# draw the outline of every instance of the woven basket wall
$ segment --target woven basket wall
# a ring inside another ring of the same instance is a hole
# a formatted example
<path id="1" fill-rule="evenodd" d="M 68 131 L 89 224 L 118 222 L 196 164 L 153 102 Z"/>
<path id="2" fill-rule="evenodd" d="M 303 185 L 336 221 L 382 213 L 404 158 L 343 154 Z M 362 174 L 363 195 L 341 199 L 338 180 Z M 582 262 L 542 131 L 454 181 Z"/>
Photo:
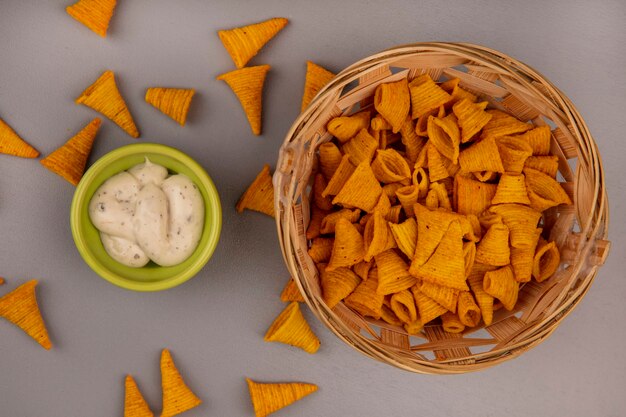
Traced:
<path id="1" fill-rule="evenodd" d="M 494 50 L 470 44 L 438 43 L 418 43 L 394 48 L 369 57 L 345 69 L 320 91 L 309 107 L 299 116 L 288 133 L 281 149 L 274 179 L 277 229 L 284 257 L 290 271 L 310 308 L 336 335 L 359 351 L 373 358 L 409 371 L 438 374 L 459 373 L 477 370 L 514 358 L 545 340 L 556 328 L 560 322 L 582 299 L 608 254 L 608 205 L 601 161 L 596 145 L 584 121 L 569 99 L 540 74 L 525 64 Z M 544 212 L 544 227 L 551 228 L 550 239 L 556 242 L 561 252 L 561 266 L 553 277 L 541 283 L 531 281 L 521 286 L 518 304 L 513 311 L 498 310 L 491 325 L 469 329 L 460 334 L 450 334 L 443 331 L 440 325 L 428 324 L 418 336 L 409 336 L 402 328 L 364 318 L 341 303 L 331 310 L 323 303 L 317 268 L 307 253 L 306 231 L 310 211 L 308 198 L 311 182 L 311 172 L 318 146 L 332 138 L 326 130 L 327 122 L 337 116 L 350 114 L 372 103 L 374 91 L 378 84 L 395 81 L 408 76 L 409 80 L 426 72 L 436 81 L 458 77 L 462 87 L 479 96 L 479 100 L 490 102 L 490 107 L 506 111 L 518 118 L 539 125 L 549 124 L 552 129 L 552 153 L 559 157 L 559 179 L 575 205 L 555 207 Z"/>

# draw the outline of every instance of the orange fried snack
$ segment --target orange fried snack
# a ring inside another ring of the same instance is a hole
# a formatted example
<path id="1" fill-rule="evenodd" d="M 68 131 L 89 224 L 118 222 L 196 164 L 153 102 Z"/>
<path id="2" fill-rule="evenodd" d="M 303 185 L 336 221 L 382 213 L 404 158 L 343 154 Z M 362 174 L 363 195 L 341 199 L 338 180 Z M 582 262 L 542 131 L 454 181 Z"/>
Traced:
<path id="1" fill-rule="evenodd" d="M 396 316 L 398 318 L 404 323 L 408 324 L 413 323 L 418 319 L 416 306 L 414 298 L 412 294 L 409 290 L 405 289 L 405 290 L 400 291 L 393 294 L 390 299 L 390 307 Z"/>
<path id="2" fill-rule="evenodd" d="M 335 225 L 335 237 L 329 262 L 327 268 L 328 272 L 340 267 L 349 267 L 362 261 L 365 255 L 365 250 L 363 238 L 357 229 L 348 219 L 340 218 Z"/>
<path id="3" fill-rule="evenodd" d="M 525 176 L 522 174 L 508 174 L 506 173 L 501 175 L 496 191 L 495 195 L 492 200 L 492 204 L 496 205 L 497 204 L 516 203 L 524 205 L 530 205 L 527 189 L 525 183 Z"/>
<path id="4" fill-rule="evenodd" d="M 524 172 L 526 183 L 526 187 L 528 191 L 528 197 L 530 201 L 530 206 L 537 211 L 543 211 L 549 208 L 562 204 L 571 205 L 572 201 L 568 195 L 554 178 L 540 171 L 530 168 L 525 168 Z"/>
<path id="5" fill-rule="evenodd" d="M 487 112 L 491 117 L 488 123 L 484 127 L 481 136 L 486 138 L 488 137 L 495 138 L 503 136 L 512 135 L 525 132 L 533 128 L 532 124 L 525 123 L 502 111 L 493 109 L 495 110 L 487 110 Z"/>
<path id="6" fill-rule="evenodd" d="M 383 150 L 378 150 L 375 158 L 371 166 L 377 180 L 386 184 L 405 181 L 411 178 L 411 171 L 407 162 L 400 153 L 393 149 L 387 149 Z"/>
<path id="7" fill-rule="evenodd" d="M 356 288 L 344 301 L 345 305 L 351 308 L 364 316 L 372 317 L 376 319 L 380 318 L 382 314 L 382 310 L 384 299 L 384 295 L 377 293 L 378 283 L 378 272 L 376 268 L 369 269 L 367 280 L 363 280 Z"/>
<path id="8" fill-rule="evenodd" d="M 334 204 L 359 208 L 367 212 L 372 212 L 377 203 L 382 192 L 382 188 L 376 179 L 369 163 L 365 161 L 360 163 L 335 197 L 332 202 Z"/>
<path id="9" fill-rule="evenodd" d="M 335 75 L 335 74 L 316 64 L 310 61 L 307 61 L 307 69 L 301 107 L 301 112 L 303 112 L 322 87 L 326 85 Z"/>
<path id="10" fill-rule="evenodd" d="M 547 279 L 555 273 L 560 263 L 560 253 L 554 241 L 548 242 L 540 238 L 533 261 L 533 267 L 532 274 L 539 283 Z"/>
<path id="11" fill-rule="evenodd" d="M 376 89 L 374 97 L 374 104 L 375 108 L 384 119 L 391 125 L 393 133 L 399 132 L 402 125 L 405 121 L 409 113 L 411 105 L 411 101 L 407 79 L 403 78 L 401 81 L 380 84 Z"/>
<path id="12" fill-rule="evenodd" d="M 533 234 L 531 239 L 531 243 L 528 247 L 522 248 L 511 247 L 511 263 L 516 281 L 521 282 L 530 282 L 533 269 L 536 249 L 543 229 L 538 227 Z"/>
<path id="13" fill-rule="evenodd" d="M 507 226 L 503 224 L 493 224 L 487 231 L 479 243 L 476 249 L 476 255 L 475 260 L 480 263 L 497 266 L 505 266 L 509 264 L 511 260 L 510 257 L 511 257 L 509 245 L 509 230 Z"/>
<path id="14" fill-rule="evenodd" d="M 330 142 L 327 142 L 319 146 L 318 150 L 319 154 L 319 164 L 320 170 L 328 182 L 331 179 L 338 168 L 342 160 L 342 155 L 340 150 L 335 144 Z"/>
<path id="15" fill-rule="evenodd" d="M 131 375 L 127 375 L 125 381 L 125 394 L 124 413 L 124 417 L 153 417 L 154 415 L 142 395 L 135 381 Z"/>
<path id="16" fill-rule="evenodd" d="M 493 116 L 485 111 L 488 102 L 474 103 L 467 99 L 463 99 L 453 105 L 453 111 L 457 118 L 460 127 L 461 135 L 461 143 L 465 143 L 471 140 L 482 128 L 486 126 Z"/>
<path id="17" fill-rule="evenodd" d="M 352 138 L 362 129 L 366 129 L 369 127 L 371 115 L 369 111 L 362 111 L 350 116 L 342 116 L 334 118 L 327 123 L 327 131 L 337 138 L 339 142 L 343 143 L 346 142 Z"/>
<path id="18" fill-rule="evenodd" d="M 458 163 L 460 140 L 460 132 L 456 117 L 452 114 L 451 114 L 442 119 L 431 116 L 428 117 L 427 128 L 428 137 L 431 142 L 437 149 L 441 155 L 452 161 L 453 165 Z"/>
<path id="19" fill-rule="evenodd" d="M 493 184 L 479 182 L 459 174 L 455 176 L 454 194 L 453 197 L 455 206 L 458 213 L 463 214 L 471 214 L 478 215 L 482 213 L 492 204 L 492 200 L 496 193 L 497 185 Z"/>
<path id="20" fill-rule="evenodd" d="M 408 270 L 408 266 L 400 256 L 392 248 L 375 256 L 375 260 L 378 271 L 378 286 L 376 290 L 378 294 L 386 295 L 398 292 L 409 288 L 416 284 L 416 278 L 410 275 Z"/>
<path id="21" fill-rule="evenodd" d="M 370 135 L 366 129 L 361 129 L 354 138 L 343 145 L 342 149 L 345 154 L 349 156 L 350 162 L 354 165 L 358 165 L 362 162 L 366 162 L 369 164 L 374 156 L 378 147 L 378 141 L 371 135 Z"/>
<path id="22" fill-rule="evenodd" d="M 274 217 L 274 190 L 269 165 L 264 165 L 264 167 L 241 197 L 236 206 L 236 210 L 240 213 L 245 209 L 257 211 L 268 215 L 269 216 Z"/>
<path id="23" fill-rule="evenodd" d="M 245 67 L 249 60 L 255 56 L 263 47 L 287 25 L 289 19 L 283 18 L 273 18 L 265 21 L 249 25 L 228 30 L 222 30 L 218 31 L 219 38 L 238 69 Z"/>
<path id="24" fill-rule="evenodd" d="M 442 323 L 442 327 L 446 332 L 451 333 L 461 333 L 465 329 L 465 325 L 461 321 L 458 315 L 449 311 L 441 316 Z"/>
<path id="25" fill-rule="evenodd" d="M 380 210 L 376 210 L 366 223 L 364 233 L 364 244 L 366 252 L 364 258 L 364 262 L 370 262 L 373 257 L 397 246 L 395 240 L 386 220 Z"/>
<path id="26" fill-rule="evenodd" d="M 193 97 L 195 93 L 195 89 L 164 88 L 160 87 L 147 88 L 145 97 L 145 101 L 153 106 L 177 122 L 182 126 L 184 126 L 186 121 L 188 111 Z"/>
<path id="27" fill-rule="evenodd" d="M 314 384 L 300 383 L 259 383 L 247 378 L 246 377 L 251 399 L 256 417 L 264 417 L 293 403 L 317 391 L 318 387 Z"/>
<path id="28" fill-rule="evenodd" d="M 217 79 L 227 83 L 237 97 L 245 113 L 251 128 L 253 134 L 257 136 L 261 134 L 262 119 L 262 103 L 263 87 L 267 73 L 270 69 L 270 65 L 259 65 L 261 66 L 247 67 L 232 71 L 218 76 Z"/>
<path id="29" fill-rule="evenodd" d="M 417 240 L 417 221 L 412 217 L 399 224 L 390 223 L 388 224 L 398 247 L 407 257 L 412 258 L 415 252 L 415 247 Z"/>
<path id="30" fill-rule="evenodd" d="M 116 0 L 79 0 L 78 2 L 70 6 L 66 7 L 66 12 L 72 17 L 102 37 L 106 37 L 107 30 L 116 5 Z"/>
<path id="31" fill-rule="evenodd" d="M 510 266 L 506 266 L 493 271 L 487 271 L 484 276 L 483 283 L 483 288 L 486 293 L 499 300 L 507 310 L 512 311 L 517 301 L 519 288 L 519 284 L 514 277 L 512 268 Z"/>
<path id="32" fill-rule="evenodd" d="M 448 287 L 446 287 L 428 282 L 423 282 L 418 285 L 419 290 L 425 295 L 432 299 L 452 313 L 456 313 L 459 290 Z"/>
<path id="33" fill-rule="evenodd" d="M 472 327 L 477 326 L 480 321 L 481 317 L 481 311 L 479 307 L 476 303 L 474 299 L 469 291 L 463 291 L 459 293 L 457 310 L 459 319 L 464 325 L 468 327 Z"/>
<path id="34" fill-rule="evenodd" d="M 459 153 L 459 162 L 462 172 L 478 172 L 489 171 L 503 173 L 504 169 L 497 146 L 494 139 L 490 138 L 486 138 L 472 145 Z"/>
<path id="35" fill-rule="evenodd" d="M 355 290 L 362 280 L 356 273 L 349 269 L 344 267 L 340 267 L 332 271 L 321 270 L 321 283 L 323 298 L 329 308 L 333 308 Z"/>
<path id="36" fill-rule="evenodd" d="M 446 308 L 440 305 L 435 301 L 429 297 L 424 294 L 417 286 L 411 287 L 411 291 L 415 300 L 419 313 L 420 322 L 423 324 L 426 324 L 439 317 L 448 311 Z"/>
<path id="37" fill-rule="evenodd" d="M 269 342 L 279 342 L 291 345 L 302 349 L 308 353 L 315 353 L 319 349 L 320 341 L 310 328 L 301 311 L 298 303 L 294 301 L 287 306 L 274 321 L 264 336 L 264 341 Z"/>
<path id="38" fill-rule="evenodd" d="M 75 186 L 78 184 L 83 175 L 87 161 L 91 151 L 93 143 L 101 124 L 101 119 L 95 118 L 79 132 L 65 143 L 63 146 L 57 149 L 40 161 L 41 164 L 51 171 L 61 176 Z"/>
<path id="39" fill-rule="evenodd" d="M 5 283 L 5 279 L 1 277 L 0 278 L 0 285 L 3 285 Z"/>
<path id="40" fill-rule="evenodd" d="M 203 402 L 187 387 L 174 363 L 171 355 L 168 349 L 163 349 L 160 362 L 162 381 L 163 403 L 161 417 L 172 417 L 179 414 L 196 407 Z"/>
<path id="41" fill-rule="evenodd" d="M 438 108 L 450 100 L 451 96 L 444 90 L 440 86 L 436 84 L 428 74 L 422 74 L 411 81 L 409 84 L 411 103 L 412 119 L 417 119 L 432 110 Z"/>
<path id="42" fill-rule="evenodd" d="M 294 301 L 299 302 L 304 302 L 304 299 L 293 278 L 290 278 L 281 293 L 280 296 L 281 301 L 286 302 L 290 302 Z"/>
<path id="43" fill-rule="evenodd" d="M 45 325 L 38 306 L 35 291 L 38 280 L 31 280 L 20 286 L 11 292 L 5 295 L 0 298 L 0 316 L 14 324 L 20 328 L 48 351 L 52 346 Z"/>
<path id="44" fill-rule="evenodd" d="M 35 158 L 39 156 L 39 152 L 29 144 L 19 137 L 13 129 L 0 118 L 0 153 L 26 158 Z"/>
<path id="45" fill-rule="evenodd" d="M 83 104 L 102 114 L 114 122 L 129 134 L 132 138 L 139 138 L 139 133 L 131 115 L 125 102 L 119 91 L 112 71 L 105 71 L 95 82 L 82 92 L 82 94 L 75 100 L 76 104 Z"/>

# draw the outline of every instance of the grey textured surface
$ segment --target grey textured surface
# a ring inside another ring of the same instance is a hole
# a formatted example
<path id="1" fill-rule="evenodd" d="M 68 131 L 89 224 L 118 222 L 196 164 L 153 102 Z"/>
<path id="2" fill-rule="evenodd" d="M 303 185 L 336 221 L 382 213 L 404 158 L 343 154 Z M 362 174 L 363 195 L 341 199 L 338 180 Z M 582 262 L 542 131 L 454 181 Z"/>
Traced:
<path id="1" fill-rule="evenodd" d="M 625 188 L 624 181 L 626 84 L 623 76 L 626 65 L 626 3 L 619 0 L 577 1 L 280 1 L 120 0 L 106 39 L 102 39 L 68 16 L 63 9 L 72 1 L 1 0 L 0 11 L 0 116 L 46 156 L 97 114 L 72 101 L 106 69 L 115 70 L 120 88 L 141 131 L 141 140 L 173 145 L 196 158 L 214 179 L 223 199 L 224 223 L 221 241 L 214 257 L 198 276 L 176 289 L 158 293 L 135 293 L 114 287 L 91 272 L 74 248 L 67 217 L 74 188 L 35 161 L 0 155 L 0 274 L 8 280 L 0 295 L 32 277 L 40 279 L 39 300 L 55 347 L 48 353 L 9 323 L 0 320 L 0 417 L 122 416 L 125 374 L 133 374 L 151 407 L 158 412 L 161 408 L 159 357 L 161 348 L 169 347 L 186 380 L 205 403 L 185 416 L 252 416 L 244 376 L 264 381 L 299 380 L 319 384 L 320 391 L 278 414 L 282 416 L 453 416 L 623 416 L 626 411 L 626 356 L 622 353 L 626 338 Z M 535 67 L 569 95 L 586 119 L 602 153 L 610 198 L 612 254 L 584 300 L 549 340 L 515 360 L 478 373 L 445 377 L 414 375 L 370 360 L 345 346 L 306 312 L 323 345 L 314 356 L 283 345 L 263 343 L 262 334 L 283 306 L 277 296 L 287 278 L 272 220 L 257 213 L 235 214 L 234 203 L 264 162 L 274 164 L 282 139 L 299 111 L 306 58 L 336 71 L 377 51 L 399 44 L 429 40 L 474 42 L 496 48 Z M 214 77 L 234 68 L 215 31 L 275 16 L 287 16 L 291 23 L 250 64 L 271 64 L 264 96 L 264 135 L 254 138 L 233 93 Z M 192 104 L 188 125 L 182 129 L 142 100 L 148 86 L 194 87 L 198 92 Z M 105 120 L 93 150 L 91 162 L 111 150 L 134 141 L 113 123 Z"/>

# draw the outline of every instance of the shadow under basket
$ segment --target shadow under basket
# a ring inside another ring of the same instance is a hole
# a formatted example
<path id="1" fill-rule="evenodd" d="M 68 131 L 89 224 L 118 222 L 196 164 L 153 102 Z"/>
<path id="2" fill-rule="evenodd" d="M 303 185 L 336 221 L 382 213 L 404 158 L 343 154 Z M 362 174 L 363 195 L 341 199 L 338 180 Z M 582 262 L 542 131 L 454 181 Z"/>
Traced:
<path id="1" fill-rule="evenodd" d="M 409 371 L 434 374 L 462 373 L 482 369 L 516 357 L 546 339 L 582 299 L 608 254 L 611 243 L 607 240 L 609 215 L 603 168 L 597 147 L 584 121 L 570 100 L 552 84 L 532 68 L 500 52 L 476 45 L 455 43 L 419 43 L 390 49 L 364 59 L 345 69 L 323 88 L 309 106 L 295 121 L 281 148 L 274 178 L 276 219 L 281 248 L 289 270 L 313 313 L 344 341 L 367 356 Z M 549 279 L 540 283 L 533 280 L 520 287 L 519 299 L 513 311 L 500 310 L 495 312 L 492 324 L 469 329 L 459 334 L 445 333 L 439 324 L 427 324 L 420 334 L 409 336 L 402 328 L 362 317 L 341 303 L 331 310 L 323 302 L 317 268 L 309 255 L 305 233 L 310 215 L 309 194 L 317 148 L 332 138 L 325 127 L 333 117 L 351 114 L 372 103 L 375 89 L 380 84 L 408 77 L 409 81 L 426 72 L 436 81 L 459 77 L 461 87 L 477 95 L 480 101 L 488 101 L 490 107 L 506 111 L 521 120 L 552 127 L 551 153 L 559 158 L 559 179 L 574 205 L 552 207 L 543 214 L 543 225 L 551 230 L 549 239 L 555 241 L 561 253 L 561 263 L 556 273 Z"/>

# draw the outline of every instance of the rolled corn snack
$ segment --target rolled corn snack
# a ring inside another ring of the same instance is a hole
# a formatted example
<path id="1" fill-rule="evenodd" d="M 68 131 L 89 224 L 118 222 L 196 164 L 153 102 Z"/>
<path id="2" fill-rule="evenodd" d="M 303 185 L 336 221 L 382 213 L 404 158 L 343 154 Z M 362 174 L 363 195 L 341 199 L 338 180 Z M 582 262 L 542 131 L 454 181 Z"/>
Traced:
<path id="1" fill-rule="evenodd" d="M 407 257 L 412 258 L 415 252 L 415 247 L 417 239 L 417 223 L 415 218 L 410 218 L 400 224 L 388 223 L 396 243 L 398 247 Z"/>
<path id="2" fill-rule="evenodd" d="M 372 163 L 371 162 L 378 148 L 378 141 L 365 129 L 361 129 L 356 135 L 356 136 L 344 144 L 342 148 L 344 154 L 348 155 L 352 164 L 357 166 L 362 162 Z"/>
<path id="3" fill-rule="evenodd" d="M 387 184 L 394 183 L 398 183 L 409 180 L 411 177 L 411 170 L 406 160 L 394 149 L 386 149 L 384 150 L 377 150 L 375 158 L 371 165 L 372 170 L 375 176 L 378 181 Z"/>
<path id="4" fill-rule="evenodd" d="M 367 280 L 363 280 L 357 287 L 344 301 L 346 305 L 364 316 L 372 317 L 376 319 L 381 319 L 384 296 L 377 292 L 378 284 L 378 273 L 376 268 L 372 268 L 369 272 Z"/>
<path id="5" fill-rule="evenodd" d="M 307 66 L 304 89 L 301 106 L 301 112 L 303 112 L 320 90 L 323 87 L 335 76 L 335 74 L 316 64 L 311 61 L 307 61 Z"/>
<path id="6" fill-rule="evenodd" d="M 387 222 L 380 211 L 375 211 L 365 226 L 364 237 L 364 243 L 366 252 L 364 257 L 364 261 L 369 262 L 375 256 L 390 249 L 397 247 L 395 240 Z"/>
<path id="7" fill-rule="evenodd" d="M 328 182 L 330 181 L 340 164 L 342 160 L 343 155 L 339 149 L 333 142 L 327 142 L 320 145 L 318 149 L 319 155 L 319 164 L 320 170 Z"/>
<path id="8" fill-rule="evenodd" d="M 495 109 L 486 111 L 492 116 L 488 123 L 484 126 L 481 137 L 486 138 L 496 138 L 509 135 L 512 135 L 525 132 L 533 128 L 533 125 L 521 121 L 505 112 Z"/>
<path id="9" fill-rule="evenodd" d="M 411 287 L 417 282 L 416 278 L 410 275 L 408 271 L 408 266 L 398 254 L 392 248 L 375 256 L 375 260 L 378 272 L 378 284 L 377 293 L 384 295 L 395 293 Z"/>
<path id="10" fill-rule="evenodd" d="M 462 291 L 459 293 L 458 300 L 457 313 L 460 321 L 467 327 L 473 327 L 477 326 L 480 321 L 481 317 L 481 311 L 479 307 L 476 303 L 474 299 L 469 291 Z"/>
<path id="11" fill-rule="evenodd" d="M 317 391 L 318 387 L 314 384 L 300 383 L 262 383 L 256 382 L 248 378 L 246 378 L 252 403 L 256 417 L 265 417 L 272 413 L 281 409 Z"/>
<path id="12" fill-rule="evenodd" d="M 493 116 L 485 110 L 488 102 L 474 103 L 467 99 L 462 99 L 453 105 L 452 109 L 457 118 L 461 133 L 461 143 L 465 143 L 469 141 L 482 129 L 486 126 Z"/>
<path id="13" fill-rule="evenodd" d="M 369 127 L 371 114 L 370 111 L 362 111 L 350 116 L 342 116 L 334 118 L 327 124 L 327 128 L 328 132 L 338 139 L 339 142 L 344 143 L 351 139 L 362 129 L 366 129 Z"/>
<path id="14" fill-rule="evenodd" d="M 522 248 L 511 247 L 511 263 L 516 281 L 521 282 L 527 282 L 531 280 L 537 243 L 538 243 L 543 229 L 538 227 L 534 232 L 530 246 Z"/>
<path id="15" fill-rule="evenodd" d="M 443 330 L 449 333 L 461 333 L 465 329 L 465 325 L 461 321 L 458 315 L 449 311 L 441 316 Z"/>
<path id="16" fill-rule="evenodd" d="M 428 282 L 421 282 L 418 286 L 420 291 L 427 296 L 432 299 L 452 313 L 456 313 L 458 297 L 460 291 L 449 287 L 446 287 Z"/>
<path id="17" fill-rule="evenodd" d="M 484 276 L 483 283 L 483 288 L 486 293 L 501 301 L 504 307 L 509 311 L 513 310 L 518 298 L 519 284 L 514 277 L 512 268 L 510 266 L 506 266 L 493 271 L 487 271 Z"/>
<path id="18" fill-rule="evenodd" d="M 340 218 L 337 222 L 335 228 L 335 237 L 328 265 L 326 269 L 331 271 L 339 267 L 349 267 L 363 260 L 365 255 L 365 250 L 363 238 L 354 225 L 348 220 L 344 218 Z"/>
<path id="19" fill-rule="evenodd" d="M 539 237 L 539 239 L 535 255 L 534 254 L 533 269 L 532 274 L 538 282 L 542 282 L 547 279 L 555 273 L 560 263 L 560 253 L 554 241 L 548 242 Z"/>
<path id="20" fill-rule="evenodd" d="M 404 77 L 401 81 L 379 84 L 375 91 L 374 100 L 374 104 L 375 108 L 382 117 L 389 122 L 392 127 L 393 134 L 399 132 L 402 125 L 409 114 L 411 103 L 411 98 L 409 93 L 408 80 Z"/>
<path id="21" fill-rule="evenodd" d="M 439 317 L 449 310 L 440 305 L 435 301 L 421 292 L 417 286 L 411 287 L 411 291 L 415 300 L 419 313 L 419 320 L 422 325 L 424 325 Z"/>
<path id="22" fill-rule="evenodd" d="M 450 101 L 451 97 L 449 94 L 433 81 L 431 77 L 427 74 L 422 74 L 412 80 L 409 84 L 411 103 L 412 119 L 417 119 L 433 109 L 437 109 L 441 106 Z"/>
<path id="23" fill-rule="evenodd" d="M 526 187 L 524 174 L 511 174 L 505 173 L 501 175 L 494 197 L 490 203 L 495 204 L 515 203 L 525 205 L 530 205 L 530 201 L 528 197 L 528 193 Z"/>
<path id="24" fill-rule="evenodd" d="M 409 324 L 414 322 L 418 319 L 415 301 L 412 294 L 409 290 L 406 289 L 392 294 L 390 300 L 390 308 L 403 323 Z"/>
<path id="25" fill-rule="evenodd" d="M 302 349 L 308 353 L 315 353 L 319 349 L 320 341 L 310 328 L 300 310 L 299 303 L 294 301 L 289 304 L 278 316 L 267 331 L 264 337 L 264 341 L 269 342 L 279 342 L 291 345 Z"/>

